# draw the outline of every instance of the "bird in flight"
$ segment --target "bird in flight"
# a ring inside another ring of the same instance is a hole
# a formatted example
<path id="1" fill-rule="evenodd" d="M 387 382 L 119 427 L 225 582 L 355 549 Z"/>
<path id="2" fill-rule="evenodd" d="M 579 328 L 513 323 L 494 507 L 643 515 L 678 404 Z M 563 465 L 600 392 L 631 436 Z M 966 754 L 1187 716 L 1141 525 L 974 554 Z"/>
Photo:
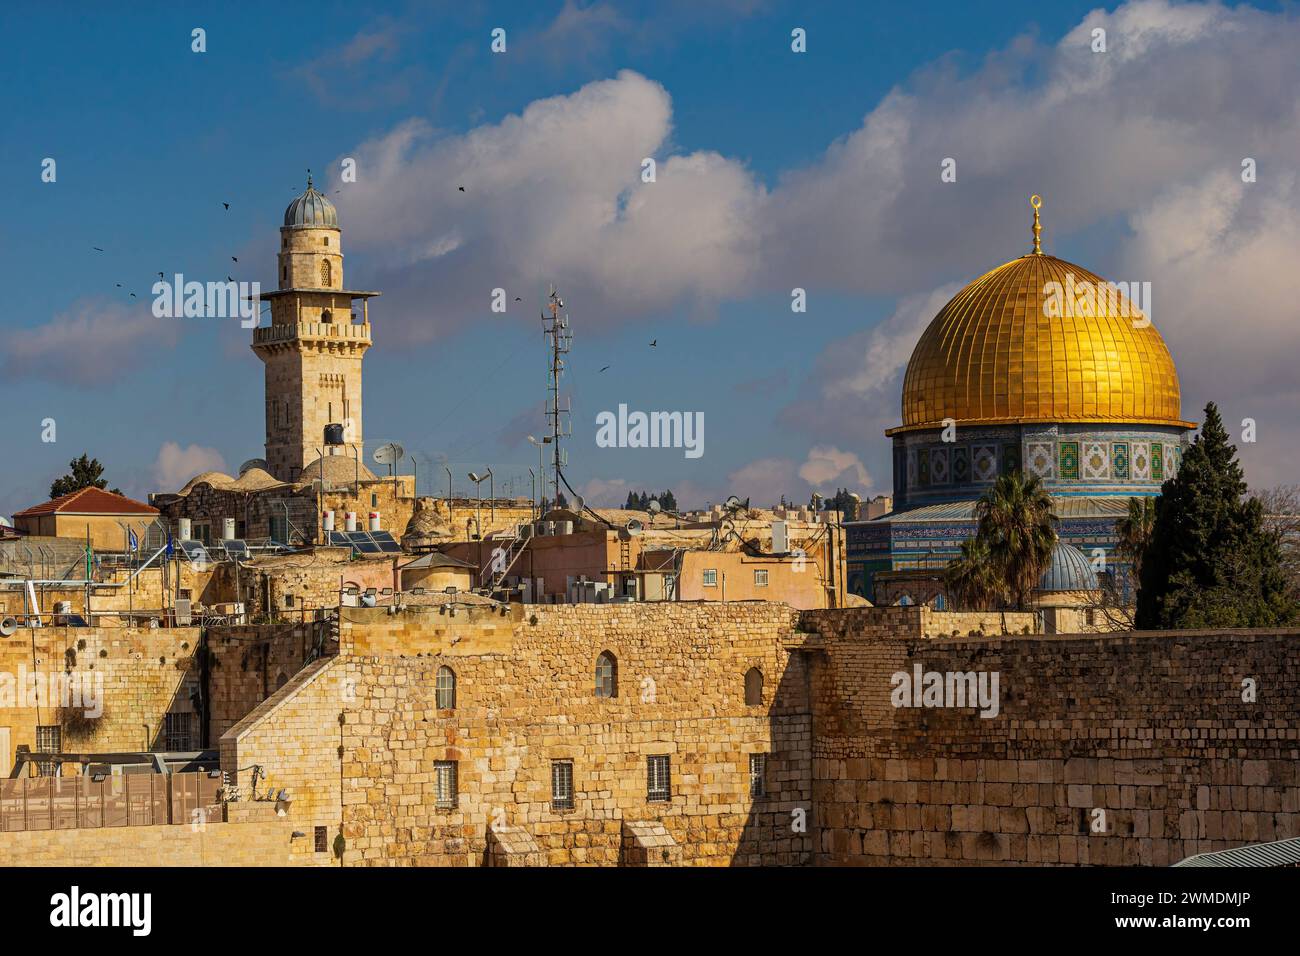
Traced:
<path id="1" fill-rule="evenodd" d="M 458 186 L 458 190 L 461 192 L 465 192 L 466 191 L 464 186 L 462 185 L 463 186 Z"/>
<path id="2" fill-rule="evenodd" d="M 599 370 L 599 372 L 603 372 L 610 368 L 612 366 L 605 366 Z"/>
<path id="3" fill-rule="evenodd" d="M 123 284 L 119 283 L 115 283 L 115 285 L 117 288 L 121 288 Z"/>
<path id="4" fill-rule="evenodd" d="M 223 202 L 222 204 L 224 208 L 228 211 L 231 205 L 227 202 Z"/>
<path id="5" fill-rule="evenodd" d="M 657 338 L 650 343 L 650 347 L 657 347 Z"/>
<path id="6" fill-rule="evenodd" d="M 157 273 L 160 279 L 164 279 L 164 273 L 160 271 L 160 272 Z"/>
<path id="7" fill-rule="evenodd" d="M 232 256 L 232 261 L 236 262 L 237 263 L 239 261 L 237 257 Z"/>
<path id="8" fill-rule="evenodd" d="M 516 297 L 515 300 L 517 302 L 522 301 L 521 297 Z"/>
<path id="9" fill-rule="evenodd" d="M 99 247 L 93 247 L 91 248 L 95 251 L 101 252 L 101 254 L 105 250 Z"/>
<path id="10" fill-rule="evenodd" d="M 137 297 L 135 293 L 133 292 L 132 292 L 128 294 L 131 297 Z"/>

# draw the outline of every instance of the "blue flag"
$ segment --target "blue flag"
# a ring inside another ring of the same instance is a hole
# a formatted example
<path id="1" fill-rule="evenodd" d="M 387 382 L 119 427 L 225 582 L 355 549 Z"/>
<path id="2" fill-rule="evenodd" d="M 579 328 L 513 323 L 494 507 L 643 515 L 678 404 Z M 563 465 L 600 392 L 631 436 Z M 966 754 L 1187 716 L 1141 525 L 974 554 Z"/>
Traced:
<path id="1" fill-rule="evenodd" d="M 139 543 L 137 535 L 133 529 L 128 529 L 130 551 L 137 551 L 139 547 Z"/>

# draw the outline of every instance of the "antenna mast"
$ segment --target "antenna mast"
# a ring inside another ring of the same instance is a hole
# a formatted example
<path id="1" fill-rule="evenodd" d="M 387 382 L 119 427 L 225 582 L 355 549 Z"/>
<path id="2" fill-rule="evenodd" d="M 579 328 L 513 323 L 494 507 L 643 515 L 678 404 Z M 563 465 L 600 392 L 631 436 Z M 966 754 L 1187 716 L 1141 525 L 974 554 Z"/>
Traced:
<path id="1" fill-rule="evenodd" d="M 560 495 L 561 468 L 567 464 L 567 456 L 561 449 L 561 439 L 572 434 L 570 414 L 571 410 L 568 400 L 561 406 L 560 393 L 560 380 L 566 369 L 564 357 L 570 352 L 572 339 L 567 313 L 560 315 L 564 305 L 552 283 L 549 288 L 547 309 L 548 315 L 543 312 L 544 334 L 550 339 L 550 351 L 548 375 L 548 387 L 549 397 L 547 415 L 551 428 L 551 438 L 553 458 L 553 507 L 557 506 Z"/>

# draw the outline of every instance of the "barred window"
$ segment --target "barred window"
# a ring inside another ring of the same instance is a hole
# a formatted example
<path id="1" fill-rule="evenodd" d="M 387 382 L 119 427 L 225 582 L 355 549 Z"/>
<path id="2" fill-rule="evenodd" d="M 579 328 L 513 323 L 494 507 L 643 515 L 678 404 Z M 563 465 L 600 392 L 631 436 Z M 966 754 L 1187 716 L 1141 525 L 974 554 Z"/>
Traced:
<path id="1" fill-rule="evenodd" d="M 764 587 L 768 586 L 768 569 L 754 569 L 754 585 L 757 587 Z"/>
<path id="2" fill-rule="evenodd" d="M 763 704 L 763 678 L 761 670 L 756 666 L 745 673 L 744 684 L 744 696 L 746 705 L 754 706 Z"/>
<path id="3" fill-rule="evenodd" d="M 61 727 L 57 725 L 38 725 L 36 729 L 36 750 L 41 753 L 61 753 Z M 57 764 L 53 761 L 38 761 L 38 773 L 43 776 L 51 776 L 55 774 Z"/>
<path id="4" fill-rule="evenodd" d="M 750 781 L 749 790 L 751 799 L 765 796 L 766 792 L 765 781 L 766 755 L 761 753 L 754 753 L 749 755 L 749 777 Z"/>
<path id="5" fill-rule="evenodd" d="M 456 705 L 456 677 L 452 669 L 446 666 L 441 666 L 437 672 L 436 685 L 436 708 L 441 709 L 454 709 Z"/>
<path id="6" fill-rule="evenodd" d="M 316 826 L 314 829 L 314 852 L 321 853 L 328 852 L 328 835 L 326 826 Z"/>
<path id="7" fill-rule="evenodd" d="M 438 809 L 454 809 L 457 805 L 457 763 L 453 761 L 436 761 L 434 765 L 435 804 Z"/>
<path id="8" fill-rule="evenodd" d="M 652 755 L 647 757 L 647 801 L 671 801 L 670 764 L 670 757 L 666 755 Z"/>
<path id="9" fill-rule="evenodd" d="M 717 569 L 705 569 L 703 572 L 702 585 L 705 587 L 715 587 L 717 584 Z"/>
<path id="10" fill-rule="evenodd" d="M 573 762 L 569 760 L 552 760 L 551 765 L 552 797 L 552 810 L 570 810 L 574 808 L 573 776 Z"/>
<path id="11" fill-rule="evenodd" d="M 170 752 L 183 751 L 190 751 L 194 749 L 193 714 L 188 712 L 181 713 L 167 713 L 164 718 L 164 736 L 165 750 Z"/>
<path id="12" fill-rule="evenodd" d="M 615 658 L 610 652 L 606 651 L 598 655 L 595 674 L 595 693 L 596 697 L 611 698 L 617 697 L 617 663 Z"/>

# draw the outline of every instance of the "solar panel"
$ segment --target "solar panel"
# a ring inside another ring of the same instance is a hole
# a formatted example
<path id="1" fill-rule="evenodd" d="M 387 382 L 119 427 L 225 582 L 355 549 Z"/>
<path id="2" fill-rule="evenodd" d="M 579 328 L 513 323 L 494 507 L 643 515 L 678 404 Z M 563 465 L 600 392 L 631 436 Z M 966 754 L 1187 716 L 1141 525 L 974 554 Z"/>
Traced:
<path id="1" fill-rule="evenodd" d="M 251 554 L 250 550 L 246 542 L 241 539 L 224 539 L 223 546 L 228 555 L 239 558 L 249 558 Z"/>
<path id="2" fill-rule="evenodd" d="M 188 560 L 198 563 L 206 563 L 211 560 L 206 549 L 202 543 L 196 540 L 183 540 L 179 542 L 179 546 Z"/>
<path id="3" fill-rule="evenodd" d="M 377 531 L 371 533 L 371 537 L 379 547 L 381 552 L 386 553 L 400 553 L 400 546 L 391 533 L 387 531 Z"/>

